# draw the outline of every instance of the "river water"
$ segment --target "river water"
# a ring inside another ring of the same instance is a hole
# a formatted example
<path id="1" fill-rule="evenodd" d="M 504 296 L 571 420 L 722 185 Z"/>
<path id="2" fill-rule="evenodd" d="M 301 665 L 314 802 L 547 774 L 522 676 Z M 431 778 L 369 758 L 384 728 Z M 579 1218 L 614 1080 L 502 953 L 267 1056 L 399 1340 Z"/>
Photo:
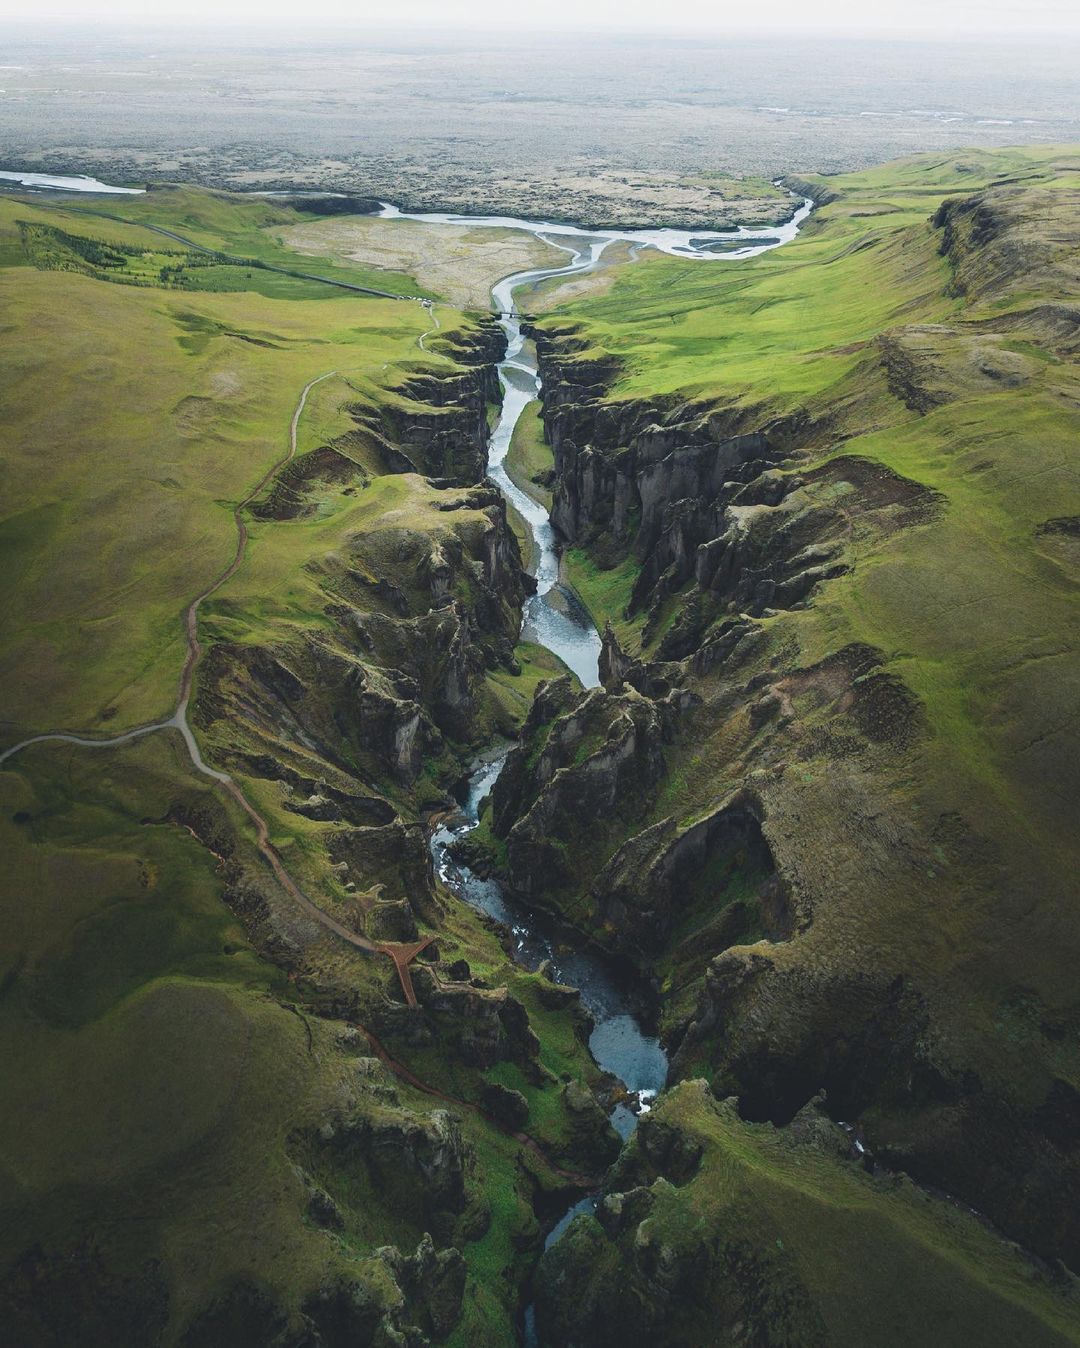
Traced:
<path id="1" fill-rule="evenodd" d="M 526 272 L 506 278 L 493 289 L 493 297 L 500 312 L 506 313 L 512 306 L 505 302 L 515 289 L 534 280 L 553 275 L 587 270 L 596 263 L 607 245 L 618 240 L 655 248 L 670 255 L 704 261 L 738 261 L 791 241 L 812 209 L 812 201 L 803 199 L 787 223 L 763 227 L 741 227 L 725 231 L 691 230 L 671 228 L 621 229 L 615 228 L 593 229 L 549 221 L 533 221 L 511 217 L 464 216 L 446 213 L 409 213 L 383 202 L 380 218 L 402 218 L 434 224 L 467 225 L 476 228 L 520 229 L 578 255 L 564 267 L 534 272 Z"/>
<path id="2" fill-rule="evenodd" d="M 504 464 L 518 419 L 542 391 L 535 354 L 523 336 L 514 294 L 547 278 L 585 272 L 596 266 L 608 246 L 617 240 L 719 265 L 767 251 L 793 239 L 813 205 L 805 199 L 786 225 L 729 231 L 637 230 L 592 230 L 504 217 L 464 217 L 446 214 L 408 214 L 384 205 L 382 217 L 524 230 L 568 254 L 563 266 L 519 272 L 495 284 L 491 296 L 507 339 L 507 352 L 498 369 L 504 396 L 499 419 L 488 444 L 488 476 L 527 523 L 533 537 L 537 591 L 524 605 L 522 637 L 551 649 L 587 688 L 598 686 L 599 633 L 575 594 L 559 581 L 559 548 L 547 510 L 510 480 Z M 577 987 L 594 1023 L 588 1046 L 597 1064 L 625 1084 L 630 1104 L 616 1104 L 612 1114 L 613 1127 L 626 1139 L 666 1080 L 668 1061 L 649 1016 L 650 1001 L 643 988 L 599 955 L 575 948 L 571 937 L 552 922 L 517 905 L 494 879 L 484 879 L 450 855 L 453 843 L 478 826 L 481 805 L 500 774 L 510 749 L 501 746 L 481 756 L 460 791 L 460 812 L 438 825 L 431 837 L 432 854 L 440 879 L 463 900 L 502 923 L 512 933 L 513 953 L 521 964 L 533 970 L 546 960 L 555 980 Z M 595 1193 L 574 1204 L 547 1235 L 546 1247 L 555 1242 L 577 1214 L 595 1207 Z M 531 1306 L 525 1313 L 525 1343 L 536 1343 Z"/>
<path id="3" fill-rule="evenodd" d="M 29 172 L 0 171 L 0 184 L 9 183 L 33 190 L 41 190 L 120 195 L 135 195 L 144 194 L 144 189 L 108 185 L 85 175 L 71 176 L 42 174 Z"/>

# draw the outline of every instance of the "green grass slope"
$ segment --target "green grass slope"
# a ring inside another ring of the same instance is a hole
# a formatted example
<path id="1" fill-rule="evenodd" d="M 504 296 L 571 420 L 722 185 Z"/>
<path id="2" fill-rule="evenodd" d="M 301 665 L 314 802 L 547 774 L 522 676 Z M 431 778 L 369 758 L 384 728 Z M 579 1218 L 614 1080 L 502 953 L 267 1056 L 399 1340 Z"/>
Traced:
<path id="1" fill-rule="evenodd" d="M 730 1103 L 717 1102 L 699 1081 L 678 1085 L 649 1116 L 608 1182 L 599 1218 L 581 1217 L 541 1265 L 539 1303 L 545 1341 L 584 1345 L 761 1342 L 805 1345 L 930 1344 L 959 1348 L 972 1344 L 1063 1345 L 1075 1343 L 1080 1332 L 1080 1302 L 1073 1287 L 1036 1264 L 1017 1258 L 1015 1250 L 968 1212 L 933 1199 L 900 1176 L 871 1177 L 857 1164 L 842 1159 L 850 1144 L 842 1131 L 810 1107 L 788 1131 L 743 1123 Z M 663 1144 L 672 1131 L 679 1137 L 679 1150 Z"/>
<path id="2" fill-rule="evenodd" d="M 506 470 L 511 479 L 519 488 L 550 510 L 552 496 L 548 480 L 552 471 L 553 462 L 551 450 L 543 438 L 543 428 L 535 405 L 529 405 L 517 422 L 505 462 Z"/>
<path id="3" fill-rule="evenodd" d="M 279 277 L 306 297 L 285 303 L 249 289 L 221 294 L 111 285 L 73 271 L 38 270 L 24 262 L 0 268 L 0 285 L 12 339 L 5 346 L 9 479 L 0 527 L 6 637 L 0 676 L 9 690 L 4 717 L 7 742 L 38 729 L 119 730 L 168 713 L 182 660 L 181 609 L 227 563 L 235 540 L 231 508 L 287 449 L 289 421 L 305 382 L 335 369 L 363 382 L 363 396 L 374 403 L 388 395 L 389 368 L 421 356 L 415 341 L 431 325 L 420 306 L 359 298 L 324 287 L 313 300 L 310 285 Z M 22 203 L 2 200 L 0 228 L 27 213 Z"/>
<path id="4" fill-rule="evenodd" d="M 155 187 L 142 196 L 125 198 L 122 202 L 81 203 L 64 200 L 17 202 L 17 218 L 135 248 L 187 253 L 185 241 L 216 254 L 256 264 L 256 269 L 221 268 L 220 288 L 240 290 L 274 286 L 280 298 L 299 290 L 309 296 L 330 289 L 324 285 L 317 290 L 292 277 L 276 281 L 268 274 L 258 275 L 259 264 L 406 296 L 427 294 L 411 276 L 391 270 L 300 255 L 283 240 L 282 233 L 300 222 L 317 221 L 321 216 L 255 195 L 232 194 L 183 185 Z M 200 266 L 207 261 L 191 255 L 189 265 Z M 4 248 L 6 230 L 0 230 L 0 251 Z M 199 284 L 192 273 L 186 280 Z M 283 282 L 292 280 L 291 291 Z"/>
<path id="5" fill-rule="evenodd" d="M 112 749 L 31 745 L 0 770 L 0 836 L 7 864 L 0 890 L 0 1072 L 6 1085 L 0 1144 L 0 1337 L 25 1345 L 292 1342 L 425 1334 L 450 1343 L 511 1342 L 520 1285 L 541 1244 L 533 1196 L 561 1188 L 584 1163 L 562 1099 L 563 1074 L 595 1083 L 577 1017 L 512 966 L 495 933 L 429 879 L 416 802 L 449 804 L 443 785 L 466 751 L 426 728 L 428 755 L 417 783 L 403 785 L 341 729 L 362 699 L 323 671 L 304 691 L 340 703 L 326 716 L 334 763 L 323 761 L 286 716 L 261 760 L 235 776 L 261 810 L 284 863 L 327 911 L 364 932 L 364 900 L 386 880 L 436 923 L 444 960 L 467 960 L 483 988 L 457 987 L 493 1038 L 507 996 L 537 1039 L 536 1063 L 468 1059 L 469 1015 L 410 1016 L 391 965 L 345 944 L 298 908 L 256 851 L 253 824 L 230 797 L 198 774 L 173 729 Z M 418 348 L 432 320 L 419 305 L 358 296 L 254 269 L 236 269 L 227 289 L 179 292 L 131 225 L 0 199 L 6 488 L 0 528 L 5 746 L 50 728 L 108 735 L 170 713 L 184 657 L 183 610 L 235 555 L 234 507 L 286 452 L 300 390 L 319 374 L 299 423 L 294 477 L 270 486 L 246 517 L 250 543 L 241 569 L 199 614 L 203 653 L 195 694 L 218 647 L 279 657 L 329 650 L 343 609 L 337 581 L 380 622 L 386 643 L 429 616 L 433 585 L 421 565 L 445 547 L 456 600 L 481 602 L 478 554 L 499 523 L 466 489 L 439 492 L 418 473 L 402 473 L 379 427 L 427 420 L 441 434 L 455 409 L 424 402 L 424 391 L 475 380 L 481 329 L 444 307 L 438 340 Z M 147 217 L 213 246 L 247 251 L 277 215 L 268 207 L 205 193 L 174 193 L 143 204 Z M 467 649 L 463 667 L 479 688 L 476 735 L 515 730 L 552 663 L 543 652 L 509 643 L 491 672 Z M 249 683 L 199 736 L 214 764 L 247 748 Z M 479 1108 L 496 1083 L 520 1091 L 528 1116 L 529 1146 Z M 355 633 L 345 663 L 392 710 L 405 675 L 359 662 Z M 426 1231 L 436 1233 L 437 1259 L 417 1271 L 375 1251 L 396 1243 L 407 1262 Z M 288 808 L 338 786 L 349 819 Z M 355 848 L 348 888 L 328 852 L 340 841 Z M 396 1057 L 397 1071 L 377 1062 L 370 1027 Z M 448 1323 L 438 1299 L 453 1307 L 459 1270 L 462 1313 Z M 28 251 L 20 219 L 43 231 Z"/>

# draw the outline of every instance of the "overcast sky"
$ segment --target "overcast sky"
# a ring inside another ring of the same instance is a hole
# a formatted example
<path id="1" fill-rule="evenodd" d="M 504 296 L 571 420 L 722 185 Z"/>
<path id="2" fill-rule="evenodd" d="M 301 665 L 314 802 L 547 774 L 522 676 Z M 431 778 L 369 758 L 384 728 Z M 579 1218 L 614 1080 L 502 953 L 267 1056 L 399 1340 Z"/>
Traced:
<path id="1" fill-rule="evenodd" d="M 233 0 L 59 0 L 43 0 L 28 7 L 25 0 L 0 0 L 0 20 L 27 22 L 46 20 L 86 23 L 169 23 L 251 26 L 256 34 L 262 27 L 437 28 L 535 27 L 540 28 L 740 32 L 751 31 L 913 32 L 978 37 L 1005 33 L 1014 35 L 1065 32 L 1080 36 L 1080 0 L 848 0 L 693 0 L 549 0 L 403 0 Z"/>

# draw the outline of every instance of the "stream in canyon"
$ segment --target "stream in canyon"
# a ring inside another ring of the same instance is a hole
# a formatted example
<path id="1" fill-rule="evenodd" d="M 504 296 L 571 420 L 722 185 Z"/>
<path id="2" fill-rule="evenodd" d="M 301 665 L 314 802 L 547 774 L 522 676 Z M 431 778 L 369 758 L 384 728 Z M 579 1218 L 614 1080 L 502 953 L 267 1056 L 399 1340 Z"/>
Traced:
<path id="1" fill-rule="evenodd" d="M 774 248 L 794 237 L 813 204 L 806 198 L 785 225 L 720 232 L 674 230 L 598 231 L 504 217 L 473 218 L 442 214 L 408 214 L 384 205 L 383 218 L 520 229 L 569 254 L 564 266 L 524 271 L 497 282 L 491 295 L 507 340 L 506 354 L 499 367 L 504 402 L 488 448 L 488 476 L 527 524 L 532 536 L 537 587 L 523 609 L 522 638 L 550 649 L 588 689 L 599 684 L 600 635 L 578 598 L 559 579 L 559 546 L 547 509 L 512 482 L 504 465 L 516 425 L 528 405 L 539 397 L 542 389 L 536 356 L 522 331 L 514 293 L 547 279 L 585 272 L 596 266 L 608 245 L 617 240 L 655 247 L 670 255 L 714 262 L 738 260 Z M 480 756 L 460 792 L 460 812 L 440 823 L 431 836 L 431 850 L 439 878 L 460 897 L 510 930 L 515 959 L 532 970 L 546 961 L 552 978 L 580 989 L 582 1004 L 594 1019 L 588 1047 L 598 1065 L 624 1083 L 628 1102 L 615 1105 L 611 1122 L 624 1139 L 631 1135 L 639 1115 L 666 1082 L 668 1058 L 649 1020 L 649 992 L 598 954 L 575 948 L 571 934 L 513 901 L 495 879 L 481 877 L 452 855 L 454 842 L 478 826 L 482 802 L 495 784 L 510 750 L 503 746 Z M 547 1235 L 546 1247 L 555 1242 L 577 1213 L 595 1208 L 597 1195 L 592 1193 L 570 1207 Z M 525 1312 L 525 1342 L 536 1343 L 531 1306 Z"/>

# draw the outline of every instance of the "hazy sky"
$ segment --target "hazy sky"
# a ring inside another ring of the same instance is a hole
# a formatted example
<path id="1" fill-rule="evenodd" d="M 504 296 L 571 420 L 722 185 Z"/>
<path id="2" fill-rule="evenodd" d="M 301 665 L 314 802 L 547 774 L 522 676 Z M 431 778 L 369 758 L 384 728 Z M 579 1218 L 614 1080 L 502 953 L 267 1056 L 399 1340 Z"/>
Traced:
<path id="1" fill-rule="evenodd" d="M 0 21 L 32 22 L 53 19 L 83 23 L 123 23 L 242 24 L 253 28 L 330 26 L 356 28 L 473 28 L 514 27 L 627 30 L 632 29 L 740 31 L 920 32 L 977 37 L 1005 33 L 1014 35 L 1065 32 L 1080 36 L 1080 2 L 1076 0 L 860 0 L 758 0 L 679 0 L 678 4 L 652 0 L 495 0 L 305 0 L 173 0 L 47 0 L 28 6 L 24 0 L 0 0 Z"/>

